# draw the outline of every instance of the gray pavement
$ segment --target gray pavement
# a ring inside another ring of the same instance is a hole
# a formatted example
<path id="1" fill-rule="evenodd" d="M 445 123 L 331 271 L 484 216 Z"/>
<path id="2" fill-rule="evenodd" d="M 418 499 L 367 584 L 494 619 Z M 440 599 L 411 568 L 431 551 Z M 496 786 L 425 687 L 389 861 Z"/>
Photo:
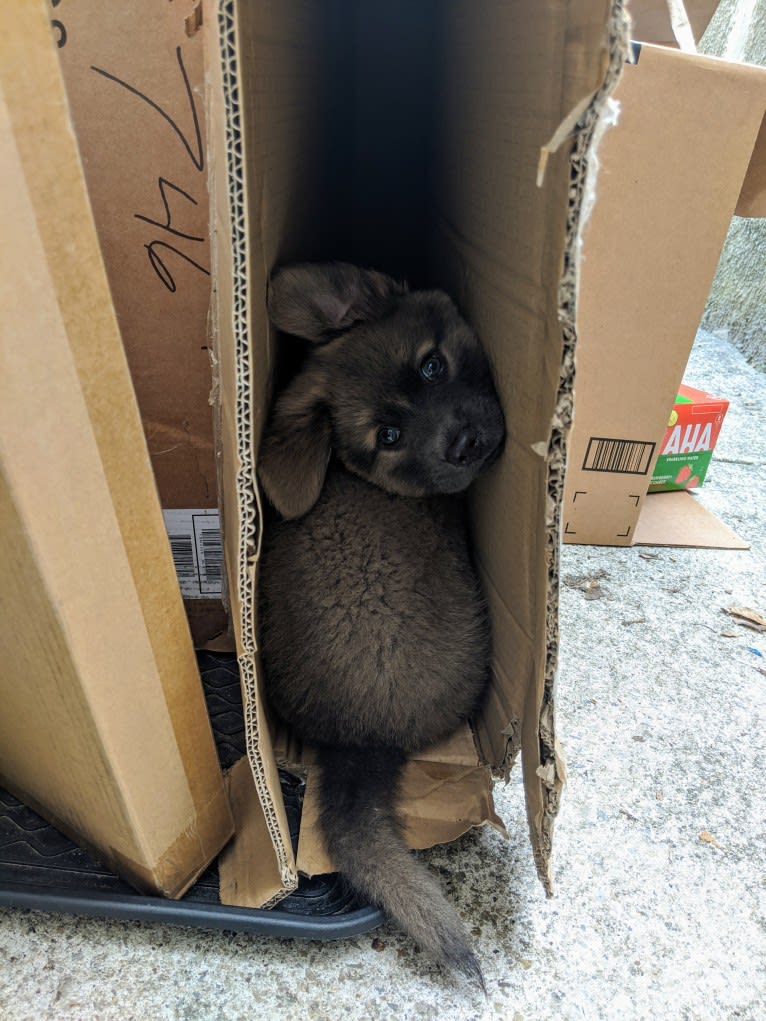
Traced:
<path id="1" fill-rule="evenodd" d="M 496 790 L 497 808 L 509 826 L 510 842 L 484 830 L 424 855 L 442 879 L 471 929 L 487 977 L 487 999 L 444 979 L 393 929 L 335 944 L 303 943 L 21 912 L 0 912 L 0 1017 L 5 1021 L 242 1021 L 246 1019 L 499 1019 L 537 1021 L 580 1019 L 651 1019 L 695 1021 L 766 1018 L 766 793 L 766 635 L 733 624 L 720 608 L 739 604 L 766 612 L 766 381 L 726 340 L 701 332 L 686 377 L 688 383 L 728 396 L 732 403 L 701 500 L 752 544 L 751 552 L 663 549 L 649 559 L 637 549 L 566 547 L 563 556 L 563 578 L 598 577 L 605 597 L 588 601 L 577 587 L 562 586 L 562 660 L 556 704 L 570 774 L 555 835 L 556 898 L 546 900 L 536 878 L 527 837 L 520 775 Z"/>

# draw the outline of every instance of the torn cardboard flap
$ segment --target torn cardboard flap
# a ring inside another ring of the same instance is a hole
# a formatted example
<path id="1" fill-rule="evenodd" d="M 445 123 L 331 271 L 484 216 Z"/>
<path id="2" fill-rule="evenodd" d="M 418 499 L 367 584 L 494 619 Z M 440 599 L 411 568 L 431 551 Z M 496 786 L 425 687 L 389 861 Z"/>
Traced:
<path id="1" fill-rule="evenodd" d="M 471 728 L 466 724 L 446 740 L 419 752 L 410 762 L 405 773 L 399 810 L 405 825 L 408 843 L 413 848 L 421 849 L 452 840 L 474 827 L 489 824 L 506 836 L 504 826 L 494 810 L 489 770 L 480 762 Z M 317 831 L 316 792 L 311 772 L 315 761 L 314 748 L 295 740 L 290 731 L 280 725 L 274 737 L 274 752 L 280 767 L 308 780 L 301 824 L 297 864 L 299 871 L 309 875 L 333 871 Z"/>
<path id="2" fill-rule="evenodd" d="M 413 759 L 426 765 L 430 763 L 445 764 L 450 766 L 474 768 L 479 760 L 474 736 L 470 726 L 466 724 L 444 741 L 422 750 Z M 272 740 L 274 753 L 279 766 L 298 776 L 305 776 L 308 769 L 315 761 L 314 748 L 309 744 L 303 744 L 290 729 L 279 723 L 275 726 Z"/>

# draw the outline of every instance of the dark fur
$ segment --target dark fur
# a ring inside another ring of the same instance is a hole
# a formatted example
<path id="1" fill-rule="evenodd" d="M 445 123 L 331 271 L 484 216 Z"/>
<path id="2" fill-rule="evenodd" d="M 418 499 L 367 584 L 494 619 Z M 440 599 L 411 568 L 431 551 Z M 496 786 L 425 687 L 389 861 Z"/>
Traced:
<path id="1" fill-rule="evenodd" d="M 481 973 L 457 917 L 436 884 L 405 848 L 394 806 L 406 757 L 451 734 L 473 711 L 485 688 L 489 670 L 490 638 L 486 608 L 469 556 L 462 498 L 458 495 L 497 455 L 505 429 L 488 362 L 476 338 L 445 293 L 412 292 L 382 275 L 339 264 L 286 268 L 272 278 L 269 299 L 270 318 L 280 328 L 315 342 L 306 364 L 278 399 L 262 445 L 259 472 L 266 494 L 284 518 L 267 531 L 260 572 L 262 645 L 270 703 L 302 739 L 317 744 L 320 773 L 320 822 L 333 863 L 361 895 L 378 904 L 440 962 L 480 979 Z M 426 381 L 418 370 L 434 351 L 444 364 L 438 381 Z M 402 432 L 395 448 L 383 448 L 377 434 L 380 426 L 394 426 Z"/>

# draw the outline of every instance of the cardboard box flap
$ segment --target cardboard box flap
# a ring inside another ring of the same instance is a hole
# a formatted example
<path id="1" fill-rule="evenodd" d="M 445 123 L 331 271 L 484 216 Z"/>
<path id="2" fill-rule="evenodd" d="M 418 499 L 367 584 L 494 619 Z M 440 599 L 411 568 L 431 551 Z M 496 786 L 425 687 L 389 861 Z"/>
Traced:
<path id="1" fill-rule="evenodd" d="M 137 885 L 178 897 L 231 834 L 231 819 L 141 426 L 92 219 L 47 13 L 43 5 L 21 5 L 0 39 L 0 152 L 4 189 L 0 284 L 2 295 L 0 399 L 0 475 L 2 479 L 2 611 L 3 712 L 0 716 L 0 773 L 5 783 Z"/>
<path id="2" fill-rule="evenodd" d="M 270 108 L 268 92 L 275 75 L 298 75 L 298 64 L 276 69 L 283 49 L 272 44 L 281 32 L 300 31 L 301 19 L 291 22 L 287 4 L 270 24 L 268 4 L 255 4 L 235 9 L 233 3 L 209 1 L 203 17 L 208 68 L 209 138 L 211 169 L 213 261 L 216 284 L 214 293 L 212 342 L 217 372 L 221 452 L 220 473 L 223 509 L 223 542 L 242 691 L 249 760 L 270 848 L 283 895 L 297 886 L 297 875 L 262 696 L 256 634 L 255 566 L 260 546 L 261 518 L 255 475 L 258 440 L 265 415 L 270 377 L 270 333 L 265 311 L 268 270 L 264 263 L 270 217 L 260 207 L 247 216 L 249 198 L 262 194 L 263 158 L 278 160 L 282 148 L 268 143 L 269 124 L 276 118 L 275 132 L 284 131 L 279 121 L 279 110 Z M 247 892 L 241 884 L 240 893 L 256 904 L 262 890 L 257 886 Z M 256 32 L 250 19 L 262 18 L 261 32 Z M 254 74 L 267 91 L 254 85 Z M 277 167 L 274 180 L 284 180 Z M 267 873 L 272 865 L 264 861 Z"/>
<path id="3" fill-rule="evenodd" d="M 406 828 L 406 838 L 410 847 L 421 849 L 452 840 L 474 827 L 490 825 L 506 836 L 505 828 L 494 810 L 490 773 L 485 763 L 480 760 L 472 730 L 467 724 L 446 740 L 417 754 L 409 763 L 404 777 L 398 809 Z M 317 826 L 317 792 L 313 775 L 314 748 L 300 742 L 288 728 L 278 724 L 273 739 L 273 747 L 279 767 L 307 781 L 296 866 L 301 873 L 311 875 L 333 871 L 332 864 L 324 848 Z M 247 853 L 238 847 L 238 835 L 227 852 L 232 858 Z M 255 792 L 251 791 L 251 802 L 255 800 Z"/>
<path id="4" fill-rule="evenodd" d="M 478 482 L 472 494 L 472 517 L 476 554 L 492 612 L 495 667 L 491 692 L 476 729 L 482 750 L 493 768 L 504 773 L 521 746 L 530 833 L 540 877 L 550 890 L 550 848 L 563 775 L 553 724 L 553 690 L 557 659 L 558 518 L 565 442 L 571 414 L 571 387 L 579 220 L 594 126 L 624 58 L 625 36 L 621 5 L 570 5 L 567 10 L 525 7 L 523 33 L 507 31 L 507 5 L 484 3 L 479 17 L 475 5 L 456 5 L 448 24 L 450 47 L 449 74 L 441 100 L 445 125 L 440 161 L 445 170 L 439 187 L 434 253 L 439 278 L 456 297 L 491 355 L 510 434 L 505 455 L 492 474 Z M 589 96 L 593 97 L 582 116 L 573 142 L 549 160 L 542 189 L 535 184 L 540 151 L 564 119 Z M 555 51 L 557 68 L 551 76 L 550 54 Z M 567 217 L 568 195 L 576 195 Z"/>
<path id="5" fill-rule="evenodd" d="M 751 546 L 700 503 L 697 497 L 690 492 L 684 491 L 650 494 L 644 501 L 634 535 L 633 544 L 651 546 L 664 546 L 746 550 Z"/>

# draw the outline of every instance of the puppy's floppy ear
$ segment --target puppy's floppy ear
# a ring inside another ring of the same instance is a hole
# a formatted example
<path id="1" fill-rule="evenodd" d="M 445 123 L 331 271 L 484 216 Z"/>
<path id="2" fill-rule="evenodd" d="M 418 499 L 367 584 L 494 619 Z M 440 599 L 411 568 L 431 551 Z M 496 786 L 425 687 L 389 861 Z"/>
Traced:
<path id="1" fill-rule="evenodd" d="M 322 402 L 322 390 L 319 375 L 308 370 L 298 375 L 278 399 L 261 443 L 258 467 L 258 475 L 268 498 L 284 518 L 291 519 L 302 517 L 314 506 L 322 490 L 330 455 L 331 431 L 329 412 Z"/>
<path id="2" fill-rule="evenodd" d="M 377 271 L 361 269 L 347 263 L 328 263 L 324 264 L 300 264 L 279 270 L 269 281 L 268 308 L 270 319 L 280 330 L 319 343 L 329 340 L 358 321 L 376 319 L 384 316 L 397 297 L 406 293 L 406 286 Z"/>

